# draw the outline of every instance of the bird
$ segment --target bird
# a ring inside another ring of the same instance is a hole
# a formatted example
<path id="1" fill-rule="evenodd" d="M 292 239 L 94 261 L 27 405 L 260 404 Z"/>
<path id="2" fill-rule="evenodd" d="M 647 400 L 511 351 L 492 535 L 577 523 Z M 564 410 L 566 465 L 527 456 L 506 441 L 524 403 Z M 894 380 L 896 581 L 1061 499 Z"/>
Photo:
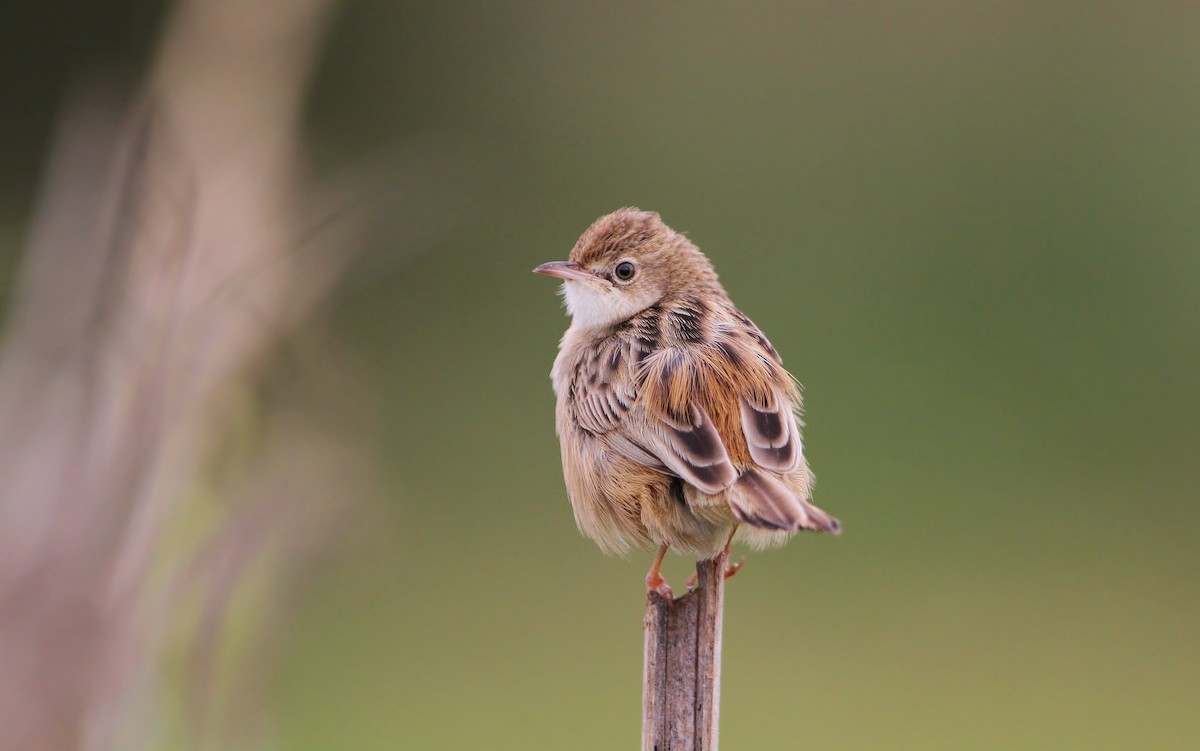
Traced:
<path id="1" fill-rule="evenodd" d="M 839 521 L 810 502 L 814 479 L 802 449 L 800 385 L 783 366 L 781 356 L 755 324 L 735 306 L 721 284 L 711 262 L 687 236 L 668 227 L 656 213 L 626 207 L 596 219 L 578 239 L 566 260 L 540 264 L 532 271 L 562 280 L 560 291 L 571 319 L 551 370 L 564 479 L 577 527 L 607 553 L 625 553 L 635 547 L 658 551 L 646 576 L 646 589 L 672 596 L 660 569 L 669 548 L 707 560 L 728 552 L 735 538 L 755 549 L 780 544 L 800 530 L 840 534 Z M 727 567 L 726 576 L 735 574 L 741 563 Z"/>

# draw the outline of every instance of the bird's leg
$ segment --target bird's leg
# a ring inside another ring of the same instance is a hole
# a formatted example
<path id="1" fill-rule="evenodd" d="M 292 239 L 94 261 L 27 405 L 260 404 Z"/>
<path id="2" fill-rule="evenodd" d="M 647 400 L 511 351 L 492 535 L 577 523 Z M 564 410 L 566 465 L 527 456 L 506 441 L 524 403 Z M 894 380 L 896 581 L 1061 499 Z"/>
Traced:
<path id="1" fill-rule="evenodd" d="M 669 543 L 663 543 L 660 547 L 656 557 L 649 571 L 646 576 L 645 580 L 648 591 L 655 591 L 667 599 L 673 599 L 673 594 L 671 589 L 661 575 L 660 570 L 665 556 L 669 547 Z"/>
<path id="2" fill-rule="evenodd" d="M 728 579 L 737 573 L 741 568 L 745 559 L 743 559 L 734 564 L 730 564 L 726 569 L 723 578 Z M 723 557 L 728 560 L 731 550 L 731 546 L 734 535 L 737 530 L 737 525 L 735 525 L 728 538 L 723 550 Z M 696 586 L 698 582 L 698 572 L 693 572 L 687 581 L 686 586 L 689 591 L 693 590 Z"/>
<path id="3" fill-rule="evenodd" d="M 735 575 L 741 568 L 745 561 L 744 557 L 736 563 L 728 565 L 724 575 L 726 580 Z M 731 545 L 739 525 L 735 524 L 731 532 L 724 548 L 724 555 L 727 562 L 731 552 Z"/>

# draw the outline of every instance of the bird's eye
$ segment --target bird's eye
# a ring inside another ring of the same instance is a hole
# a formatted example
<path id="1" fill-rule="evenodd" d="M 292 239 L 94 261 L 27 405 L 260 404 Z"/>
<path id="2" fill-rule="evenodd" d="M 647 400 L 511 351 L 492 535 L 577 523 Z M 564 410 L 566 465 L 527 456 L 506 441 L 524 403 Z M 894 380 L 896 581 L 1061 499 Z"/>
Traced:
<path id="1" fill-rule="evenodd" d="M 614 272 L 617 279 L 624 281 L 628 281 L 632 279 L 636 272 L 634 264 L 628 261 L 624 261 L 616 265 Z"/>

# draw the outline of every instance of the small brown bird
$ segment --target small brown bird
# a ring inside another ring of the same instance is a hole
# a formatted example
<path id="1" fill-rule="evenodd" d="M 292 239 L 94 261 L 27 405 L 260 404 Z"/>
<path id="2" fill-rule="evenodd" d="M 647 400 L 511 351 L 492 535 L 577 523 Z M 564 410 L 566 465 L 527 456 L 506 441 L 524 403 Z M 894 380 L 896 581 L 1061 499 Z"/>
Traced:
<path id="1" fill-rule="evenodd" d="M 570 260 L 542 264 L 533 271 L 563 279 L 562 295 L 573 322 L 564 335 L 551 375 L 557 399 L 556 420 L 566 484 L 579 529 L 607 552 L 625 552 L 631 545 L 660 548 L 646 579 L 647 587 L 669 593 L 659 569 L 669 546 L 707 560 L 727 549 L 736 536 L 756 548 L 781 543 L 800 529 L 839 533 L 838 521 L 809 502 L 812 476 L 801 449 L 799 389 L 770 343 L 751 320 L 732 304 L 707 257 L 689 239 L 666 226 L 657 214 L 627 207 L 596 220 L 571 250 Z"/>

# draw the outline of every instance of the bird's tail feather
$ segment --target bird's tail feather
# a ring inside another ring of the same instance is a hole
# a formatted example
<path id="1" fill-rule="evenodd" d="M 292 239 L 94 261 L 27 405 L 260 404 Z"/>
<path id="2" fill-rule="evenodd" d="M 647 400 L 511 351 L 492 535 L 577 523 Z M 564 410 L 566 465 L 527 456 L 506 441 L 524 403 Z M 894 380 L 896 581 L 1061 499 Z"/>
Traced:
<path id="1" fill-rule="evenodd" d="M 841 530 L 837 519 L 800 497 L 782 482 L 769 474 L 752 469 L 745 471 L 728 491 L 729 504 L 740 521 L 759 528 L 794 532 L 801 529 L 838 534 Z"/>

